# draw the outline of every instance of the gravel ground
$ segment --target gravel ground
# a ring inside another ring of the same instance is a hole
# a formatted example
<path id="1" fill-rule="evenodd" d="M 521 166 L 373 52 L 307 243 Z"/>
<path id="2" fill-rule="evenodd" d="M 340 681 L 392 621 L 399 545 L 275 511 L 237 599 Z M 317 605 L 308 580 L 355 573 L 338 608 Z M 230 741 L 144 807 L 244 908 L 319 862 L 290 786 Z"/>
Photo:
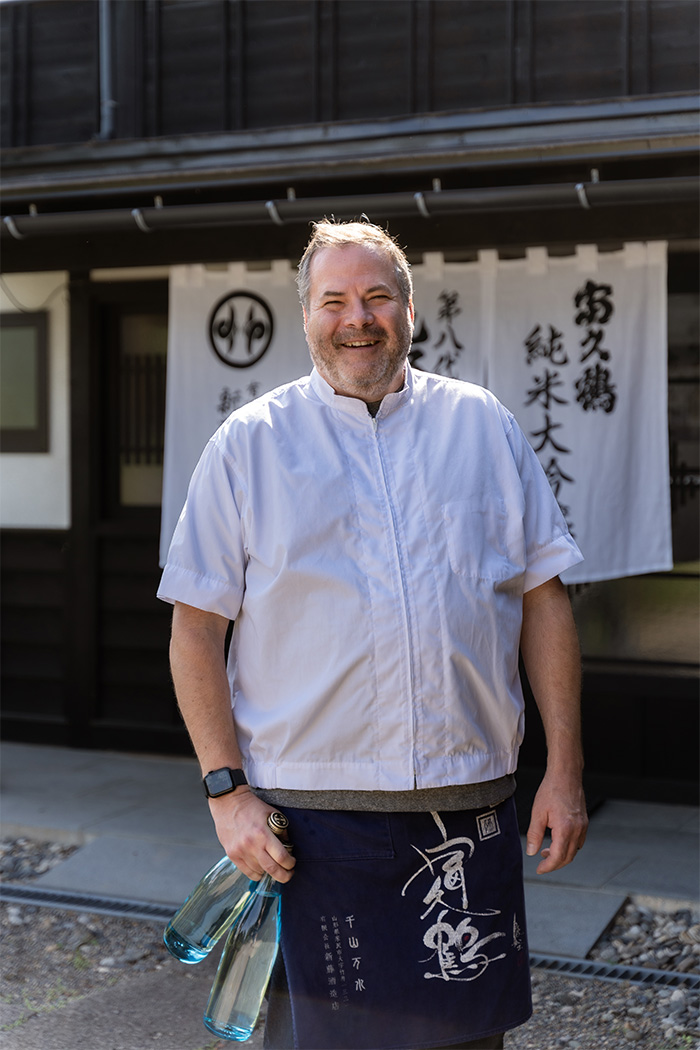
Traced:
<path id="1" fill-rule="evenodd" d="M 95 989 L 113 986 L 129 974 L 159 970 L 174 963 L 162 943 L 162 923 L 16 904 L 0 903 L 0 919 L 4 931 L 0 967 L 0 1032 L 16 1029 L 37 1013 L 58 1009 Z M 534 969 L 533 976 L 534 1019 L 506 1036 L 506 1050 L 624 1050 L 627 1046 L 647 1050 L 700 1050 L 699 994 L 695 991 L 568 977 Z M 633 901 L 629 903 L 590 955 L 596 959 L 697 974 L 700 961 L 700 922 L 689 909 L 670 911 L 657 903 Z M 63 860 L 74 848 L 20 839 L 0 842 L 0 876 L 13 881 L 30 880 Z M 231 1045 L 223 1041 L 211 1050 Z"/>

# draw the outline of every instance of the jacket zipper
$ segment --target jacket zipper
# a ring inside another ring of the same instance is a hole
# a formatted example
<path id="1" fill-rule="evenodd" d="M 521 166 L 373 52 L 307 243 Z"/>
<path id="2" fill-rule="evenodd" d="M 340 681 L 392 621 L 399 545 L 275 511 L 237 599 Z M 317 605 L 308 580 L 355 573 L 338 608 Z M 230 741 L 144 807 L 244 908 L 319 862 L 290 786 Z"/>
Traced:
<path id="1" fill-rule="evenodd" d="M 417 785 L 415 765 L 415 714 L 413 701 L 414 685 L 415 678 L 413 664 L 411 638 L 411 619 L 410 615 L 404 561 L 397 524 L 397 517 L 388 482 L 385 464 L 378 432 L 378 420 L 372 416 L 372 422 L 381 472 L 382 483 L 390 511 L 394 543 L 400 578 L 403 613 L 403 621 L 408 669 L 409 695 L 408 699 L 411 723 L 411 761 L 414 789 Z"/>

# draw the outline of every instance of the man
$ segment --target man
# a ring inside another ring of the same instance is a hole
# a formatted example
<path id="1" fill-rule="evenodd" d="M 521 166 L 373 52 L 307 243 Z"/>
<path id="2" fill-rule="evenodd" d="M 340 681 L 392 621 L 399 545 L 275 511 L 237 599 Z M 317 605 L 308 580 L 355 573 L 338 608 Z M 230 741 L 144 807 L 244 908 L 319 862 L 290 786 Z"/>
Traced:
<path id="1" fill-rule="evenodd" d="M 531 1012 L 519 840 L 512 797 L 524 713 L 518 674 L 519 649 L 543 719 L 548 745 L 548 767 L 533 806 L 526 851 L 533 856 L 552 830 L 537 871 L 550 872 L 570 862 L 584 841 L 587 822 L 581 784 L 578 644 L 568 599 L 557 574 L 581 560 L 534 454 L 508 412 L 486 390 L 413 370 L 407 365 L 414 320 L 410 267 L 391 237 L 369 223 L 318 223 L 300 265 L 298 282 L 313 373 L 236 411 L 212 439 L 199 464 L 170 551 L 159 594 L 175 604 L 170 662 L 178 700 L 205 777 L 217 833 L 229 857 L 252 879 L 268 872 L 282 884 L 282 950 L 268 1013 L 267 1046 L 362 1050 L 396 1047 L 501 1047 L 505 1030 L 525 1021 Z M 289 816 L 294 859 L 265 825 L 277 806 Z M 230 620 L 234 628 L 226 673 L 223 645 Z"/>

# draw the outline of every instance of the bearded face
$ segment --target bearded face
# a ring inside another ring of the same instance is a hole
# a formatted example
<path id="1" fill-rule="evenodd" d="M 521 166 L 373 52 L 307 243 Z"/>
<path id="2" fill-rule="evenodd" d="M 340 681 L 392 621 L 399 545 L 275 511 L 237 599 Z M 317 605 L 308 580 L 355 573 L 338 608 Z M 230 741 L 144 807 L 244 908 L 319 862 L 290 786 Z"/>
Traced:
<path id="1" fill-rule="evenodd" d="M 402 298 L 391 258 L 371 248 L 353 245 L 320 249 L 311 264 L 308 306 L 304 313 L 306 334 L 312 360 L 318 371 L 338 394 L 371 402 L 380 400 L 386 394 L 400 389 L 413 332 L 413 305 Z"/>

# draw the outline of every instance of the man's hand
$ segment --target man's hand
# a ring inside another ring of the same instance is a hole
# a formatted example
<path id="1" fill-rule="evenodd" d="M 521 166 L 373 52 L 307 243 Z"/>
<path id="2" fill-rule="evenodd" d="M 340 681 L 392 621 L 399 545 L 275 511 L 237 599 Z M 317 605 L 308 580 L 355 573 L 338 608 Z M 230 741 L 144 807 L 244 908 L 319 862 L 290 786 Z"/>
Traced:
<path id="1" fill-rule="evenodd" d="M 546 773 L 534 800 L 530 824 L 527 833 L 527 856 L 534 856 L 540 850 L 547 828 L 551 828 L 551 845 L 541 851 L 543 859 L 537 868 L 537 873 L 542 874 L 554 871 L 570 863 L 585 841 L 588 821 L 579 772 L 574 775 Z"/>
<path id="2" fill-rule="evenodd" d="M 228 794 L 209 800 L 210 811 L 214 820 L 218 837 L 227 855 L 248 878 L 258 881 L 268 872 L 276 881 L 284 883 L 291 879 L 295 861 L 278 837 L 267 826 L 267 817 L 276 810 L 262 801 L 248 787 L 243 786 Z"/>

